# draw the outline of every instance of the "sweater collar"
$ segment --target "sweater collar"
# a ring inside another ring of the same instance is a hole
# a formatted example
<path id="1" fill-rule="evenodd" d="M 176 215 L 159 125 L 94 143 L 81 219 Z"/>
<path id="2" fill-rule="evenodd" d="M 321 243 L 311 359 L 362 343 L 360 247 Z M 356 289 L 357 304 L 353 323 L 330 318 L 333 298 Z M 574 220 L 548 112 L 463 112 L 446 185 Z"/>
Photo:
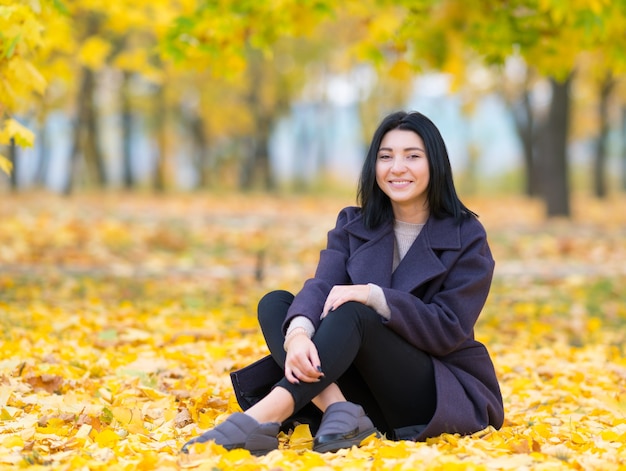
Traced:
<path id="1" fill-rule="evenodd" d="M 461 242 L 459 225 L 452 217 L 444 218 L 438 218 L 432 215 L 428 219 L 422 231 L 427 238 L 431 249 L 461 249 Z M 360 215 L 348 223 L 344 228 L 348 232 L 353 235 L 364 240 L 371 241 L 379 239 L 393 231 L 393 220 L 374 228 L 366 228 L 363 222 L 362 215 Z"/>

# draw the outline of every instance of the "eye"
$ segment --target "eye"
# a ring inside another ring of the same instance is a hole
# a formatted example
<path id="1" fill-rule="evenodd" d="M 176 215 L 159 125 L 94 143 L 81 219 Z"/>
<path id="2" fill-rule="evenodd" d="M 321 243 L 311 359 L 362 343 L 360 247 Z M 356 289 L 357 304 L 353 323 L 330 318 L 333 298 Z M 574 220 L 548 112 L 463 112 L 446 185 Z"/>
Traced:
<path id="1" fill-rule="evenodd" d="M 387 160 L 391 159 L 391 155 L 387 154 L 379 154 L 378 157 L 379 160 Z"/>

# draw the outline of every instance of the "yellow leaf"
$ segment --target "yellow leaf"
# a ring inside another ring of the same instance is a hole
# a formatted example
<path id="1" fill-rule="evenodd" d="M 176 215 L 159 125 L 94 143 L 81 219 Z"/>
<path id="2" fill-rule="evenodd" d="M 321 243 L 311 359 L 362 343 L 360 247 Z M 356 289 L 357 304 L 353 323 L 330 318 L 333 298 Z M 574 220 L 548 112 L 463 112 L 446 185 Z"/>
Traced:
<path id="1" fill-rule="evenodd" d="M 213 427 L 215 423 L 215 413 L 210 410 L 206 411 L 208 412 L 203 412 L 199 413 L 197 421 L 198 425 L 201 429 L 208 429 Z"/>
<path id="2" fill-rule="evenodd" d="M 81 63 L 87 67 L 96 70 L 101 68 L 104 64 L 108 56 L 111 49 L 111 44 L 98 36 L 92 36 L 83 43 L 78 54 Z"/>
<path id="3" fill-rule="evenodd" d="M 394 62 L 389 71 L 390 76 L 398 80 L 405 81 L 410 79 L 413 74 L 413 70 L 411 66 L 408 61 L 404 60 L 399 60 Z"/>
<path id="4" fill-rule="evenodd" d="M 2 408 L 0 411 L 0 421 L 5 421 L 10 420 L 12 419 L 12 415 L 10 413 L 6 408 Z"/>
<path id="5" fill-rule="evenodd" d="M 109 428 L 106 428 L 95 437 L 95 441 L 99 446 L 104 447 L 109 447 L 114 445 L 120 440 L 120 436 L 116 432 Z"/>
<path id="6" fill-rule="evenodd" d="M 92 430 L 92 426 L 91 426 L 87 424 L 83 424 L 76 433 L 74 437 L 80 440 L 86 440 L 89 436 Z"/>
<path id="7" fill-rule="evenodd" d="M 143 425 L 143 419 L 141 411 L 135 407 L 134 409 L 123 407 L 113 407 L 112 410 L 113 415 L 120 425 L 130 432 L 133 433 L 144 433 L 145 429 Z"/>
<path id="8" fill-rule="evenodd" d="M 2 446 L 8 448 L 19 447 L 23 448 L 25 443 L 21 436 L 17 435 L 10 435 L 2 441 Z"/>
<path id="9" fill-rule="evenodd" d="M 13 165 L 11 161 L 7 158 L 4 156 L 0 154 L 0 169 L 2 169 L 6 174 L 10 174 L 12 171 Z"/>
<path id="10" fill-rule="evenodd" d="M 620 434 L 619 434 L 612 430 L 603 430 L 600 435 L 603 440 L 610 441 L 619 441 L 621 437 Z"/>
<path id="11" fill-rule="evenodd" d="M 296 426 L 291 435 L 289 439 L 289 448 L 297 450 L 308 450 L 312 449 L 313 438 L 310 431 L 308 424 L 301 424 Z"/>
<path id="12" fill-rule="evenodd" d="M 5 407 L 12 394 L 13 389 L 5 385 L 1 385 L 3 386 L 0 386 L 0 407 Z M 4 157 L 0 155 L 0 161 Z"/>
<path id="13" fill-rule="evenodd" d="M 6 119 L 0 130 L 0 145 L 9 145 L 12 137 L 17 145 L 24 147 L 32 147 L 35 138 L 34 133 L 14 119 Z M 5 166 L 2 166 L 3 170 L 6 170 Z"/>

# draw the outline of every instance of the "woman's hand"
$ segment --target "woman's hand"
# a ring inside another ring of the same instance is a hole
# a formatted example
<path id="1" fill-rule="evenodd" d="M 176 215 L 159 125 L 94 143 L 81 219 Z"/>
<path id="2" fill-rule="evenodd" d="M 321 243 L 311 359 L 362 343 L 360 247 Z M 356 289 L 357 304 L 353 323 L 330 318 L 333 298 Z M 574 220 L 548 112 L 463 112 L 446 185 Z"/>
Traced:
<path id="1" fill-rule="evenodd" d="M 298 334 L 290 340 L 286 356 L 285 367 L 285 376 L 288 381 L 295 384 L 301 381 L 309 383 L 318 381 L 323 375 L 316 346 L 305 334 Z"/>
<path id="2" fill-rule="evenodd" d="M 326 300 L 323 311 L 320 317 L 322 319 L 326 317 L 330 311 L 334 310 L 343 304 L 349 301 L 355 301 L 365 304 L 368 299 L 370 291 L 370 286 L 366 284 L 362 285 L 337 285 L 332 288 Z"/>

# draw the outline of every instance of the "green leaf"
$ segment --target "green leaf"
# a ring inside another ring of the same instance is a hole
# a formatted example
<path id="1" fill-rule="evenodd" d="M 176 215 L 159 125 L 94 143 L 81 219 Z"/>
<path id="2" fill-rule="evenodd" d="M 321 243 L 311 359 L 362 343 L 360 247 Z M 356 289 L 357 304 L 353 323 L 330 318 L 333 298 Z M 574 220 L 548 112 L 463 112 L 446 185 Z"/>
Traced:
<path id="1" fill-rule="evenodd" d="M 62 0 L 53 0 L 53 4 L 55 9 L 60 13 L 69 16 L 69 11 L 66 6 Z"/>
<path id="2" fill-rule="evenodd" d="M 21 39 L 21 34 L 19 34 L 12 39 L 8 47 L 4 53 L 4 58 L 9 59 L 14 55 L 15 49 L 17 45 Z"/>

